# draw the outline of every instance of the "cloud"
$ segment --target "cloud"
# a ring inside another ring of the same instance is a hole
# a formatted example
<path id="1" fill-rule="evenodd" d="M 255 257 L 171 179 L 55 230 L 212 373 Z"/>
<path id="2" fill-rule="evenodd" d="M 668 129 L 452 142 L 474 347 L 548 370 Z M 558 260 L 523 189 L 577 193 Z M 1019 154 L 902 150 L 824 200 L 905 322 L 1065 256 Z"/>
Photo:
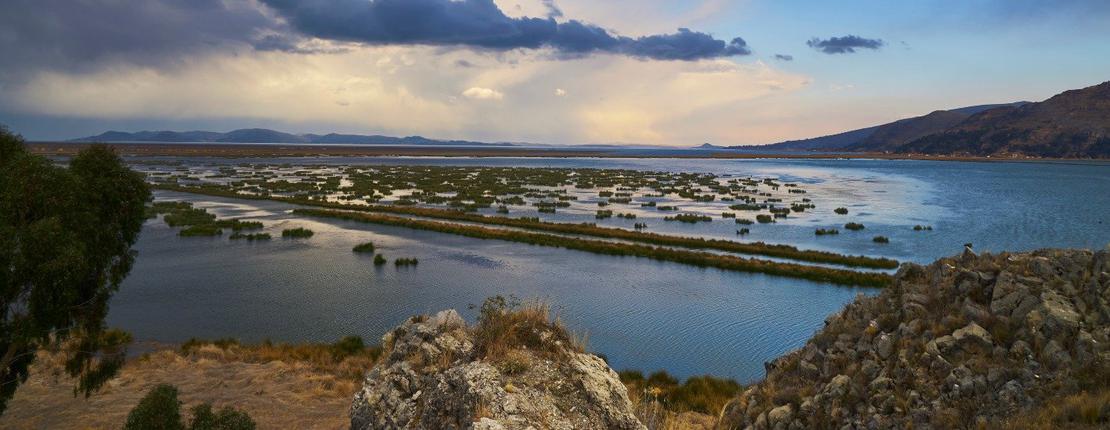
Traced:
<path id="1" fill-rule="evenodd" d="M 504 98 L 504 94 L 496 90 L 487 88 L 477 87 L 472 87 L 462 92 L 463 97 L 479 100 L 501 100 Z"/>
<path id="2" fill-rule="evenodd" d="M 775 54 L 774 57 L 776 60 L 785 61 L 793 61 L 793 58 L 794 59 L 792 55 L 782 54 Z"/>
<path id="3" fill-rule="evenodd" d="M 563 90 L 565 89 L 558 88 L 554 90 L 554 95 L 558 97 L 563 97 L 567 95 L 567 91 Z"/>
<path id="4" fill-rule="evenodd" d="M 322 39 L 376 45 L 460 46 L 497 51 L 550 48 L 562 57 L 579 57 L 593 53 L 612 53 L 647 59 L 688 61 L 751 54 L 744 39 L 735 38 L 727 42 L 704 33 L 682 28 L 675 33 L 654 35 L 633 38 L 614 34 L 598 26 L 573 19 L 560 22 L 555 20 L 563 14 L 552 2 L 544 2 L 548 7 L 548 16 L 544 18 L 524 17 L 509 17 L 491 0 L 260 0 L 296 30 L 308 36 Z"/>
<path id="5" fill-rule="evenodd" d="M 806 42 L 808 46 L 827 54 L 842 54 L 855 53 L 857 49 L 869 49 L 876 50 L 883 46 L 884 42 L 880 39 L 869 39 L 853 35 L 849 35 L 841 37 L 834 37 L 824 40 L 817 38 L 813 38 Z"/>
<path id="6" fill-rule="evenodd" d="M 107 65 L 126 63 L 148 66 L 158 66 L 181 63 L 194 54 L 222 50 L 230 53 L 259 41 L 255 38 L 262 32 L 281 32 L 281 25 L 252 3 L 215 0 L 4 0 L 0 5 L 0 50 L 5 58 L 0 70 L 0 80 L 44 68 L 71 71 L 91 71 Z M 275 40 L 270 40 L 271 47 L 276 47 Z"/>
<path id="7" fill-rule="evenodd" d="M 42 72 L 26 84 L 9 86 L 0 94 L 1 112 L 60 119 L 58 129 L 70 119 L 86 121 L 89 129 L 65 137 L 100 133 L 105 129 L 229 129 L 258 126 L 300 132 L 323 133 L 330 132 L 424 136 L 492 141 L 518 141 L 552 143 L 597 143 L 628 142 L 673 145 L 699 144 L 708 140 L 721 143 L 763 142 L 781 134 L 798 133 L 796 124 L 767 130 L 747 118 L 753 112 L 763 112 L 763 105 L 805 87 L 810 78 L 762 64 L 738 64 L 726 59 L 690 61 L 643 61 L 627 56 L 598 55 L 566 62 L 540 52 L 513 51 L 498 55 L 504 61 L 486 61 L 466 51 L 446 52 L 437 47 L 355 46 L 334 55 L 308 55 L 279 51 L 243 51 L 238 56 L 216 55 L 197 57 L 169 71 L 124 64 L 94 72 Z M 469 59 L 479 67 L 454 68 L 458 59 Z M 488 99 L 473 99 L 462 94 L 472 87 L 471 95 L 487 94 Z M 565 97 L 553 96 L 556 87 L 568 91 Z"/>

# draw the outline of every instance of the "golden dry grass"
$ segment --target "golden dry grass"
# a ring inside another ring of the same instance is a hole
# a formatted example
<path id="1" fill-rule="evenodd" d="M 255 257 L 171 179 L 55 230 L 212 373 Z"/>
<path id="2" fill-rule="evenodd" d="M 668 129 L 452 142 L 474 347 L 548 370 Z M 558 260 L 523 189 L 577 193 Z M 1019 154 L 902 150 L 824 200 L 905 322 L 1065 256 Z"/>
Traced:
<path id="1" fill-rule="evenodd" d="M 175 385 L 179 389 L 184 411 L 204 402 L 211 402 L 215 408 L 230 406 L 248 412 L 261 429 L 345 429 L 349 427 L 348 410 L 353 394 L 361 384 L 362 373 L 369 369 L 377 356 L 376 349 L 368 348 L 352 355 L 336 354 L 335 345 L 322 344 L 296 345 L 274 344 L 246 345 L 230 342 L 213 343 L 196 341 L 177 349 L 165 347 L 128 362 L 117 377 L 108 382 L 104 388 L 87 399 L 73 394 L 74 380 L 65 375 L 61 358 L 41 353 L 28 381 L 20 387 L 0 422 L 1 429 L 119 429 L 128 413 L 151 388 L 163 383 Z"/>
<path id="2" fill-rule="evenodd" d="M 583 338 L 575 337 L 557 317 L 552 316 L 550 305 L 542 301 L 534 300 L 524 303 L 513 303 L 514 299 L 507 300 L 499 296 L 486 300 L 481 309 L 479 319 L 473 330 L 478 357 L 494 361 L 512 357 L 510 353 L 515 350 L 525 349 L 537 354 L 557 355 L 568 351 L 581 352 L 585 351 Z"/>
<path id="3" fill-rule="evenodd" d="M 1045 429 L 1101 429 L 1110 428 L 1110 389 L 1092 393 L 1084 392 L 1050 401 L 1040 407 L 1029 412 L 1018 416 L 998 426 L 999 429 Z"/>

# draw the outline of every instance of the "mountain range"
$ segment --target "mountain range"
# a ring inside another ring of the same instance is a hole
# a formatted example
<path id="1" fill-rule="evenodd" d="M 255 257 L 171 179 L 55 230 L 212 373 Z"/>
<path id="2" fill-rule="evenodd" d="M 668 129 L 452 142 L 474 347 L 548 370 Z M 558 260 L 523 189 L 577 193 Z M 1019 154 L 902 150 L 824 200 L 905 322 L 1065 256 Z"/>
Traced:
<path id="1" fill-rule="evenodd" d="M 974 106 L 934 112 L 885 124 L 832 135 L 760 146 L 735 146 L 729 148 L 753 150 L 861 152 L 875 152 L 944 155 L 1053 157 L 1058 158 L 1110 158 L 1110 81 L 1087 88 L 1067 91 L 1043 101 Z"/>
<path id="2" fill-rule="evenodd" d="M 513 146 L 513 143 L 494 143 L 458 140 L 437 140 L 419 136 L 397 137 L 373 135 L 339 134 L 335 133 L 325 134 L 293 134 L 267 129 L 252 128 L 229 131 L 225 133 L 206 131 L 142 131 L 133 133 L 117 131 L 109 131 L 98 135 L 72 139 L 73 142 L 164 142 L 187 143 L 277 143 L 300 144 L 356 144 L 379 145 L 453 145 Z"/>

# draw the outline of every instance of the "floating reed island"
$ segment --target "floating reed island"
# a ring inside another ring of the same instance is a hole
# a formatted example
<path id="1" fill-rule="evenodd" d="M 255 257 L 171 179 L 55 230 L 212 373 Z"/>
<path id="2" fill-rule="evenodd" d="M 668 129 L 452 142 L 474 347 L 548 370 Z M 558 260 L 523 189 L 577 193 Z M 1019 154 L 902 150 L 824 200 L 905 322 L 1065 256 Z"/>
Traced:
<path id="1" fill-rule="evenodd" d="M 864 256 L 853 256 L 824 251 L 798 249 L 794 246 L 759 242 L 748 243 L 716 239 L 667 235 L 655 233 L 600 226 L 586 223 L 578 224 L 543 221 L 533 217 L 517 218 L 484 215 L 455 210 L 422 207 L 375 205 L 356 205 L 299 198 L 271 196 L 264 197 L 238 193 L 234 191 L 209 187 L 190 187 L 157 185 L 159 189 L 235 198 L 279 201 L 302 205 L 354 211 L 388 213 L 484 224 L 566 234 L 571 234 L 623 240 L 657 245 L 701 249 L 706 249 L 818 263 L 877 269 L 896 269 L 899 263 L 894 259 Z M 758 215 L 767 217 L 766 222 L 772 222 L 769 215 Z"/>

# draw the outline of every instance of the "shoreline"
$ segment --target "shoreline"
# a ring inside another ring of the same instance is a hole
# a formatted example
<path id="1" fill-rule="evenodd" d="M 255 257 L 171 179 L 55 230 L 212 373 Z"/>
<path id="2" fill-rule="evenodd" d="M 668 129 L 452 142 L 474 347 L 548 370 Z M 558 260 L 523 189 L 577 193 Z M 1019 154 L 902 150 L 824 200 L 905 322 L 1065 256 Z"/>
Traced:
<path id="1" fill-rule="evenodd" d="M 593 148 L 581 149 L 570 147 L 565 148 L 465 147 L 433 147 L 382 145 L 275 144 L 229 143 L 139 143 L 119 142 L 106 144 L 123 156 L 159 156 L 236 158 L 279 157 L 422 157 L 479 158 L 515 157 L 530 158 L 623 158 L 728 159 L 778 159 L 823 160 L 850 159 L 989 162 L 1062 163 L 1074 162 L 1093 163 L 1110 163 L 1110 160 L 1024 157 L 1007 158 L 975 156 L 873 153 L 811 153 L 807 152 L 757 153 L 724 150 L 704 151 L 693 149 L 684 154 L 685 148 Z M 95 143 L 75 142 L 27 142 L 26 147 L 33 153 L 46 156 L 70 156 Z"/>

